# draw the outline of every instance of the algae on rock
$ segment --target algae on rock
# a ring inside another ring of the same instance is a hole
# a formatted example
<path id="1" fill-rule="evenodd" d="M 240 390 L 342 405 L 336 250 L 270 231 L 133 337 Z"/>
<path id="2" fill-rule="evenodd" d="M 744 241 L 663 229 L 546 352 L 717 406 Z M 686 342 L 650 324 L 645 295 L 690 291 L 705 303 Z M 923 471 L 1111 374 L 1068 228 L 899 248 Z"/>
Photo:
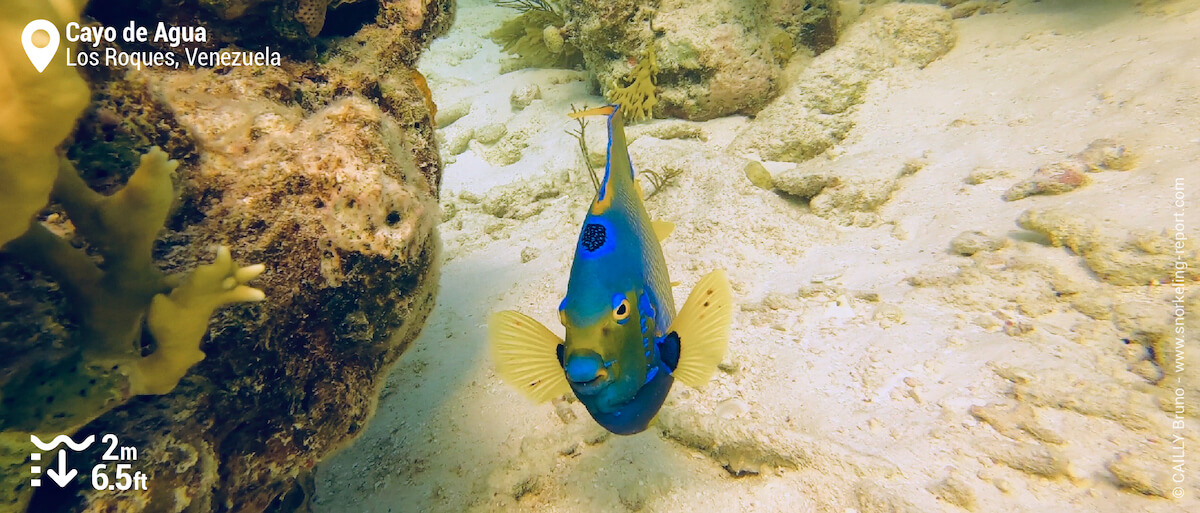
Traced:
<path id="1" fill-rule="evenodd" d="M 157 450 L 138 463 L 164 494 L 152 496 L 141 511 L 186 510 L 209 511 L 231 503 L 252 512 L 305 494 L 302 475 L 360 434 L 377 406 L 379 386 L 391 365 L 418 335 L 433 304 L 438 272 L 437 197 L 441 171 L 429 105 L 411 70 L 421 47 L 416 35 L 384 25 L 371 25 L 332 45 L 322 63 L 288 58 L 284 66 L 223 70 L 197 69 L 148 73 L 150 86 L 196 142 L 200 157 L 181 166 L 181 205 L 160 245 L 167 269 L 194 258 L 198 249 L 227 244 L 241 258 L 270 263 L 271 268 L 255 281 L 271 300 L 252 308 L 228 308 L 218 314 L 205 344 L 206 357 L 172 394 L 150 397 L 94 420 L 81 434 L 111 432 L 129 443 Z M 73 503 L 80 509 L 104 510 L 128 502 L 120 493 L 86 490 Z M 433 2 L 425 22 L 439 25 L 442 14 Z M 180 467 L 177 454 L 197 463 Z"/>

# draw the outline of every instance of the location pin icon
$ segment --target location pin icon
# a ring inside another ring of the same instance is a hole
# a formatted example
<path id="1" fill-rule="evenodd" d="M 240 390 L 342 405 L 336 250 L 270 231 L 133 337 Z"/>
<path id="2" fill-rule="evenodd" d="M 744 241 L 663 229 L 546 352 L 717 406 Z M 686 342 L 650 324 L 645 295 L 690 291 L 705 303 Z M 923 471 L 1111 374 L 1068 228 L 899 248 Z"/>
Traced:
<path id="1" fill-rule="evenodd" d="M 22 33 L 22 41 L 24 49 L 31 62 L 39 73 L 43 72 L 56 53 L 60 41 L 60 37 L 56 27 L 52 22 L 44 19 L 38 19 L 27 24 Z M 35 44 L 34 39 L 35 33 L 42 31 L 48 34 L 48 42 L 41 46 Z"/>

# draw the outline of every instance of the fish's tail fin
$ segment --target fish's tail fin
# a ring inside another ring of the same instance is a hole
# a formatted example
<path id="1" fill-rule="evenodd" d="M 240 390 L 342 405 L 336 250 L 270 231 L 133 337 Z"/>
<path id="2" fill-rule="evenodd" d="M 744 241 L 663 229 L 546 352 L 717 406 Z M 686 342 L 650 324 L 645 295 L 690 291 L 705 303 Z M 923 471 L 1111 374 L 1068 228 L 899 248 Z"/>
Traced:
<path id="1" fill-rule="evenodd" d="M 677 334 L 680 346 L 678 363 L 673 375 L 683 383 L 694 388 L 700 388 L 710 380 L 727 351 L 733 315 L 733 296 L 724 270 L 716 270 L 703 277 L 692 291 L 669 329 Z"/>
<path id="2" fill-rule="evenodd" d="M 503 380 L 534 401 L 541 403 L 571 391 L 558 358 L 558 348 L 563 341 L 534 319 L 515 311 L 500 311 L 489 318 L 488 335 L 491 352 L 498 373 Z"/>

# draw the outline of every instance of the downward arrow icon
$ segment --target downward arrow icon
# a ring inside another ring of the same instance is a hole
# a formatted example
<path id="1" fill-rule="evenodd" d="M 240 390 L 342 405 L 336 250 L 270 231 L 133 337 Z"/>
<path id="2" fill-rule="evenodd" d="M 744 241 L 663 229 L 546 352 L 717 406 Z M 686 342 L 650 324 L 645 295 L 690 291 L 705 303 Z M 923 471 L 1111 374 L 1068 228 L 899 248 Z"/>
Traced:
<path id="1" fill-rule="evenodd" d="M 46 470 L 46 475 L 50 477 L 60 488 L 66 486 L 78 473 L 76 469 L 67 469 L 66 454 L 65 449 L 58 451 L 58 470 L 51 468 Z"/>

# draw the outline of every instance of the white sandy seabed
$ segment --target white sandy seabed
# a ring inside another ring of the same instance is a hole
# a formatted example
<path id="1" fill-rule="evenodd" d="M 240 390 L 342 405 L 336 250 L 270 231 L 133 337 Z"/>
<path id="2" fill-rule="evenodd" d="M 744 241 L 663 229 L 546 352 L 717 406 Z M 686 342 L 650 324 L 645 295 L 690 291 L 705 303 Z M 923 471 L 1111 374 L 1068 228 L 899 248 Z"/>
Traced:
<path id="1" fill-rule="evenodd" d="M 432 45 L 421 64 L 440 107 L 469 113 L 443 128 L 445 260 L 438 305 L 420 338 L 391 373 L 372 424 L 356 443 L 318 467 L 315 505 L 318 511 L 741 511 L 838 512 L 1005 511 L 1200 512 L 1200 418 L 1189 412 L 1184 430 L 1174 429 L 1173 385 L 1163 384 L 1163 355 L 1144 339 L 1170 321 L 1172 287 L 1118 284 L 1097 276 L 1102 260 L 1154 249 L 1175 231 L 1174 185 L 1183 177 L 1187 202 L 1200 198 L 1200 14 L 1193 2 L 1045 1 L 1010 1 L 997 12 L 955 20 L 958 40 L 952 51 L 923 69 L 895 69 L 870 85 L 848 138 L 813 162 L 844 170 L 881 166 L 910 170 L 868 226 L 849 226 L 813 214 L 805 201 L 753 186 L 741 171 L 742 156 L 729 143 L 750 120 L 736 116 L 660 132 L 693 137 L 661 140 L 646 127 L 630 146 L 635 167 L 681 173 L 646 203 L 651 215 L 677 224 L 664 247 L 678 302 L 709 269 L 728 269 L 738 303 L 729 355 L 711 384 L 700 392 L 677 385 L 654 427 L 634 437 L 609 436 L 572 399 L 534 405 L 500 382 L 487 355 L 486 322 L 489 312 L 517 308 L 560 332 L 555 309 L 564 292 L 579 222 L 593 194 L 566 114 L 572 105 L 601 105 L 577 71 L 525 70 L 499 75 L 501 52 L 485 35 L 514 12 L 487 5 L 460 5 L 456 28 Z M 1003 192 L 1041 166 L 1065 159 L 1099 138 L 1112 138 L 1140 156 L 1133 170 L 1090 173 L 1091 184 L 1066 194 L 1004 202 Z M 1058 212 L 1048 232 L 1025 231 L 1016 220 L 1030 208 Z M 968 230 L 982 232 L 973 257 L 952 250 L 951 241 Z M 533 83 L 542 96 L 521 110 L 510 105 L 510 94 Z M 1188 208 L 1185 235 L 1200 240 L 1200 210 Z M 1200 362 L 1187 353 L 1185 374 L 1200 372 Z M 592 123 L 593 148 L 603 143 L 600 123 Z M 772 173 L 795 166 L 767 162 Z M 1190 305 L 1200 306 L 1192 281 Z"/>

